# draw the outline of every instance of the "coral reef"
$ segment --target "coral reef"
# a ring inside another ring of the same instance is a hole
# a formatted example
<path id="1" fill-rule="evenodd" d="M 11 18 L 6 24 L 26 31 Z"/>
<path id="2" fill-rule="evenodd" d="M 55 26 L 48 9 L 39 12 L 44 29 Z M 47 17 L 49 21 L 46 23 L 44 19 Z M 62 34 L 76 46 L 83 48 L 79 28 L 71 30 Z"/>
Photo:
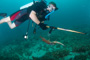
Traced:
<path id="1" fill-rule="evenodd" d="M 64 57 L 68 55 L 69 54 L 69 50 L 65 49 L 61 50 L 59 50 L 51 52 L 48 52 L 43 56 L 39 58 L 33 57 L 33 60 L 59 60 L 59 59 Z"/>
<path id="2" fill-rule="evenodd" d="M 19 40 L 14 40 L 12 44 L 12 42 L 8 44 L 2 48 L 0 50 L 1 50 L 0 53 L 0 60 L 88 60 L 86 59 L 90 60 L 90 43 L 89 45 L 90 39 L 90 32 L 89 33 L 88 35 L 83 35 L 71 33 L 62 31 L 53 31 L 51 36 L 49 37 L 47 37 L 46 33 L 47 31 L 43 33 L 41 32 L 38 33 L 40 34 L 30 36 L 30 39 L 26 40 L 28 41 L 24 40 L 22 42 L 22 38 L 21 40 L 17 39 Z M 65 44 L 65 46 L 57 45 L 59 44 L 53 45 L 47 44 L 41 41 L 40 36 L 40 35 L 46 38 L 47 39 L 51 38 L 50 39 L 50 41 L 59 41 Z M 90 31 L 90 29 L 89 31 L 88 29 L 88 31 L 86 32 Z"/>
<path id="3" fill-rule="evenodd" d="M 77 55 L 79 56 L 75 56 L 74 59 L 75 60 L 87 60 L 87 55 Z"/>
<path id="4" fill-rule="evenodd" d="M 80 53 L 84 52 L 85 54 L 85 52 L 90 50 L 90 45 L 85 45 L 87 46 L 81 46 L 75 47 L 73 48 L 73 52 L 77 52 Z"/>
<path id="5" fill-rule="evenodd" d="M 52 52 L 54 57 L 57 58 L 61 58 L 67 56 L 69 54 L 69 50 L 65 49 L 61 49 L 63 50 L 59 50 Z"/>

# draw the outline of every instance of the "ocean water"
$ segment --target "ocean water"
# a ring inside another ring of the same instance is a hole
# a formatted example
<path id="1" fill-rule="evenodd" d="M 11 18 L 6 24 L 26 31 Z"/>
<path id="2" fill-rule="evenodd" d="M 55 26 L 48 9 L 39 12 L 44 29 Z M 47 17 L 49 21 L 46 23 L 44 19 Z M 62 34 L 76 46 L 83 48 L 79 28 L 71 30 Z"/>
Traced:
<path id="1" fill-rule="evenodd" d="M 69 32 L 58 30 L 53 30 L 50 36 L 48 36 L 49 29 L 45 31 L 40 29 L 41 28 L 37 28 L 36 34 L 33 34 L 33 29 L 35 28 L 31 26 L 32 24 L 31 20 L 30 22 L 29 35 L 28 34 L 29 38 L 30 39 L 26 40 L 23 37 L 25 34 L 27 30 L 28 24 L 28 20 L 23 23 L 19 26 L 14 29 L 10 29 L 7 23 L 0 24 L 0 56 L 0 60 L 33 60 L 90 60 L 90 0 L 46 0 L 47 2 L 47 4 L 52 1 L 54 1 L 59 9 L 51 15 L 50 20 L 51 21 L 48 21 L 44 22 L 50 26 L 53 26 L 62 28 L 69 29 L 85 33 L 87 34 L 81 34 L 77 33 Z M 8 15 L 8 16 L 17 11 L 21 8 L 20 7 L 30 2 L 32 2 L 32 0 L 0 0 L 0 13 L 7 13 Z M 41 36 L 46 39 L 52 41 L 57 41 L 61 42 L 66 46 L 58 45 L 60 44 L 51 45 L 44 42 L 42 40 L 40 37 Z M 4 17 L 0 17 L 1 20 Z M 81 58 L 82 57 L 84 58 Z"/>

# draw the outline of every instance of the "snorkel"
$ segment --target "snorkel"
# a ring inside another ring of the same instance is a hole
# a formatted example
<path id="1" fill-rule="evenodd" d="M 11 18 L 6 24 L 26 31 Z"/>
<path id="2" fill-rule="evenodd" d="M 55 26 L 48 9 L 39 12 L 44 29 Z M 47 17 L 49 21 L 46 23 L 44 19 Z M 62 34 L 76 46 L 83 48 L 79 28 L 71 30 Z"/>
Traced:
<path id="1" fill-rule="evenodd" d="M 45 16 L 45 19 L 48 19 L 49 16 L 57 10 L 58 10 L 58 9 L 55 3 L 54 2 L 50 2 L 47 8 L 49 10 L 46 12 L 50 12 Z M 51 8 L 54 7 L 56 8 Z"/>
<path id="2" fill-rule="evenodd" d="M 53 10 L 45 16 L 45 19 L 48 19 L 48 15 L 49 17 L 53 12 L 54 14 L 55 10 Z"/>

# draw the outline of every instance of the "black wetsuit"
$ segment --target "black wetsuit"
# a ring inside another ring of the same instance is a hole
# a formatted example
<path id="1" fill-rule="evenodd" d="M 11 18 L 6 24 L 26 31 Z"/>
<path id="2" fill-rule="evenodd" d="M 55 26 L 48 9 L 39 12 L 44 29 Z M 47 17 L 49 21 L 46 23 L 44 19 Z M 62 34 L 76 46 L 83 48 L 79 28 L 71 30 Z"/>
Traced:
<path id="1" fill-rule="evenodd" d="M 10 17 L 11 21 L 14 21 L 15 25 L 18 26 L 25 21 L 29 19 L 30 19 L 29 16 L 29 15 L 33 9 L 35 11 L 37 16 L 40 21 L 46 20 L 45 17 L 48 13 L 46 13 L 48 12 L 43 9 L 47 8 L 47 6 L 45 2 L 38 2 L 29 7 L 18 11 L 11 15 Z"/>

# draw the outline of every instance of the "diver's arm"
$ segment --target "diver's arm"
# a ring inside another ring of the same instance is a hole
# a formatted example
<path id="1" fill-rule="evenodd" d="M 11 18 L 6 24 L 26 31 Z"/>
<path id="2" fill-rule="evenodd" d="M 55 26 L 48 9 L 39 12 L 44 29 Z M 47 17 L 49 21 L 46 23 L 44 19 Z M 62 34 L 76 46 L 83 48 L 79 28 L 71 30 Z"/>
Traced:
<path id="1" fill-rule="evenodd" d="M 33 21 L 41 27 L 41 29 L 46 30 L 47 29 L 46 24 L 42 23 L 41 24 L 36 15 L 36 12 L 32 10 L 29 16 L 32 20 Z"/>
<path id="2" fill-rule="evenodd" d="M 41 23 L 40 22 L 37 17 L 36 14 L 36 12 L 32 10 L 29 16 L 32 20 L 33 21 L 37 24 Z"/>

